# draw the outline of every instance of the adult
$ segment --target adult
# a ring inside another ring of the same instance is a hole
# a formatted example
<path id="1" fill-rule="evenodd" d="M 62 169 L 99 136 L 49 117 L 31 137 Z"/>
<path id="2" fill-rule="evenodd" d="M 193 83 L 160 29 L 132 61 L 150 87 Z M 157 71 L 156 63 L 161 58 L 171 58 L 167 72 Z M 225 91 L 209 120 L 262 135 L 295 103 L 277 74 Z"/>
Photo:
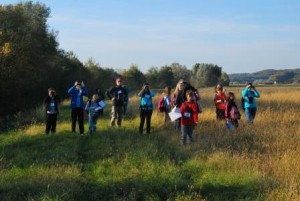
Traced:
<path id="1" fill-rule="evenodd" d="M 150 87 L 148 83 L 145 83 L 142 88 L 140 92 L 137 95 L 141 97 L 140 104 L 140 120 L 139 133 L 142 134 L 143 134 L 143 129 L 145 121 L 146 119 L 146 131 L 148 135 L 150 133 L 151 125 L 151 117 L 153 112 L 153 108 L 152 97 L 156 95 L 155 94 L 154 92 L 150 90 Z"/>
<path id="2" fill-rule="evenodd" d="M 84 107 L 83 96 L 88 96 L 88 92 L 83 82 L 82 82 L 78 80 L 76 81 L 75 81 L 74 85 L 68 89 L 68 92 L 71 96 L 71 104 L 70 104 L 72 111 L 71 110 L 72 126 L 72 132 L 75 132 L 76 130 L 76 122 L 78 118 L 79 131 L 82 136 L 84 132 Z"/>
<path id="3" fill-rule="evenodd" d="M 222 85 L 218 84 L 215 88 L 214 103 L 215 103 L 216 111 L 216 119 L 219 120 L 224 120 L 225 118 L 226 98 L 227 100 L 226 96 L 225 91 Z"/>
<path id="4" fill-rule="evenodd" d="M 117 119 L 117 124 L 120 128 L 121 127 L 124 110 L 124 104 L 125 98 L 128 94 L 127 95 L 127 91 L 122 85 L 122 80 L 121 78 L 117 78 L 115 81 L 115 83 L 116 85 L 112 87 L 108 90 L 106 94 L 107 94 L 108 98 L 112 100 L 112 106 L 111 115 L 112 115 L 111 119 L 110 126 L 115 126 L 115 122 Z"/>
<path id="5" fill-rule="evenodd" d="M 45 132 L 47 135 L 51 131 L 52 134 L 56 132 L 57 117 L 59 113 L 58 105 L 60 101 L 59 97 L 56 94 L 56 92 L 54 88 L 49 88 L 47 97 L 44 99 L 44 103 L 46 115 L 46 127 Z"/>
<path id="6" fill-rule="evenodd" d="M 176 86 L 173 96 L 173 103 L 175 107 L 180 108 L 182 103 L 185 101 L 184 89 L 184 85 L 183 81 L 179 81 Z M 175 120 L 175 130 L 177 131 L 181 131 L 181 118 L 179 118 Z"/>
<path id="7" fill-rule="evenodd" d="M 183 96 L 185 101 L 187 100 L 186 95 L 185 95 L 188 90 L 190 90 L 195 93 L 194 94 L 193 100 L 196 104 L 198 109 L 198 113 L 202 113 L 202 108 L 199 102 L 197 101 L 200 101 L 201 97 L 199 91 L 193 86 L 188 82 L 182 79 L 178 82 L 182 82 L 184 86 L 183 87 L 183 94 L 184 94 Z"/>
<path id="8" fill-rule="evenodd" d="M 246 122 L 247 121 L 249 123 L 253 123 L 254 120 L 256 115 L 257 109 L 256 97 L 257 98 L 261 97 L 260 96 L 260 94 L 252 84 L 253 83 L 247 83 L 247 85 L 242 92 L 242 97 L 244 101 L 243 105 L 245 109 Z"/>

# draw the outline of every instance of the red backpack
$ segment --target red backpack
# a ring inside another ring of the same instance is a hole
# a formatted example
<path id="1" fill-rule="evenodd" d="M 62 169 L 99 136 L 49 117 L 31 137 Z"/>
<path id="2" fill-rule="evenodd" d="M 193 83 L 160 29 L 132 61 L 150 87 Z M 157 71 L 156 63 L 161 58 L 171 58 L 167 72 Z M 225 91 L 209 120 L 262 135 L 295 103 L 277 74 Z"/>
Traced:
<path id="1" fill-rule="evenodd" d="M 163 96 L 159 99 L 158 104 L 158 110 L 161 112 L 165 112 L 166 111 L 165 102 L 164 96 Z"/>
<path id="2" fill-rule="evenodd" d="M 241 119 L 241 115 L 237 107 L 233 105 L 230 112 L 230 118 L 233 119 L 237 119 L 237 120 Z"/>

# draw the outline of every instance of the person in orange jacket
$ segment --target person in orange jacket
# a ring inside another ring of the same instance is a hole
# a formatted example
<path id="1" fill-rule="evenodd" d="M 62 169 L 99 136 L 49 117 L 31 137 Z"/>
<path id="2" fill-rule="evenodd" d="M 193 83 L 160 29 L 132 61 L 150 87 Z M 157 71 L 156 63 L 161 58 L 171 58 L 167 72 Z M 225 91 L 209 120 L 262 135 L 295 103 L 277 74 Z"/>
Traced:
<path id="1" fill-rule="evenodd" d="M 217 120 L 224 120 L 225 118 L 226 99 L 227 98 L 224 90 L 222 85 L 218 84 L 215 88 L 215 92 L 214 101 L 216 109 L 216 116 Z"/>

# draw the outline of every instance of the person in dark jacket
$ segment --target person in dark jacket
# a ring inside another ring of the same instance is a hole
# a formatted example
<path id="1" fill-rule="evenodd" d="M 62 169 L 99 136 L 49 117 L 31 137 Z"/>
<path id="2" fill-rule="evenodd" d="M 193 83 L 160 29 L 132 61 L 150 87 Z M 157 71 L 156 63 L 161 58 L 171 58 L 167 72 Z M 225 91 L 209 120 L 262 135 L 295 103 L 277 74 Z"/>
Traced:
<path id="1" fill-rule="evenodd" d="M 46 116 L 46 126 L 45 133 L 48 135 L 51 130 L 51 132 L 53 135 L 56 131 L 57 117 L 59 113 L 58 105 L 60 101 L 59 97 L 56 94 L 56 90 L 55 92 L 54 88 L 49 88 L 48 91 L 48 96 L 44 99 L 44 103 Z"/>
<path id="2" fill-rule="evenodd" d="M 100 101 L 104 101 L 105 100 L 105 96 L 101 89 L 99 88 L 97 88 L 95 92 L 98 96 L 98 100 Z M 100 109 L 98 113 L 99 113 L 100 116 L 103 116 L 104 108 L 103 108 L 101 109 Z"/>
<path id="3" fill-rule="evenodd" d="M 224 112 L 226 120 L 226 125 L 228 129 L 233 130 L 233 129 L 238 127 L 238 121 L 241 117 L 240 113 L 237 106 L 235 102 L 235 94 L 233 92 L 229 92 L 227 98 L 225 106 L 225 112 Z"/>
<path id="4" fill-rule="evenodd" d="M 107 94 L 108 98 L 112 100 L 112 109 L 111 114 L 112 114 L 110 126 L 115 126 L 115 122 L 117 119 L 117 124 L 120 128 L 121 127 L 124 110 L 124 105 L 125 99 L 128 94 L 127 95 L 127 91 L 122 85 L 122 80 L 121 78 L 117 78 L 115 81 L 116 85 L 112 87 L 108 90 L 106 94 Z"/>
<path id="5" fill-rule="evenodd" d="M 70 88 L 69 88 L 68 92 L 71 96 L 71 106 L 72 110 L 71 114 L 72 120 L 72 132 L 75 132 L 76 130 L 76 123 L 77 119 L 78 119 L 80 134 L 83 135 L 84 131 L 84 107 L 83 96 L 88 96 L 88 92 L 83 82 L 79 81 L 76 81 L 74 85 Z"/>

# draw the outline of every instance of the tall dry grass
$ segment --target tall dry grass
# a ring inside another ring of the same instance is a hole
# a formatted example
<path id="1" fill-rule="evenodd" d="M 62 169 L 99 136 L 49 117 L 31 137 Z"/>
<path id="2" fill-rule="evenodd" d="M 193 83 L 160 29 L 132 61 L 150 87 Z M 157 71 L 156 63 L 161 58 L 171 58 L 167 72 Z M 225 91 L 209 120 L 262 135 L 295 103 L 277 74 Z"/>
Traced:
<path id="1" fill-rule="evenodd" d="M 216 165 L 223 169 L 228 165 L 223 163 L 234 163 L 229 167 L 231 172 L 250 169 L 260 175 L 265 189 L 267 191 L 265 200 L 300 200 L 300 120 L 299 116 L 300 112 L 300 87 L 256 87 L 262 96 L 256 100 L 258 105 L 256 118 L 253 125 L 246 124 L 244 113 L 239 123 L 239 128 L 232 132 L 228 131 L 223 122 L 216 121 L 215 108 L 213 104 L 213 98 L 214 92 L 212 88 L 199 89 L 202 97 L 201 103 L 203 108 L 203 113 L 199 115 L 200 122 L 194 133 L 195 141 L 193 145 L 184 148 L 188 152 L 197 153 L 208 158 L 202 162 L 209 163 L 214 160 Z M 240 105 L 242 87 L 227 87 L 227 91 L 235 92 L 237 105 Z M 162 114 L 154 114 L 153 123 L 157 126 L 162 126 Z M 167 129 L 165 133 L 173 132 L 170 141 L 179 142 L 179 134 L 171 130 Z"/>
<path id="2" fill-rule="evenodd" d="M 258 107 L 257 115 L 253 125 L 246 124 L 244 114 L 239 124 L 239 128 L 231 132 L 226 129 L 225 122 L 216 120 L 215 109 L 213 102 L 214 90 L 210 88 L 199 89 L 202 97 L 201 102 L 203 109 L 203 113 L 199 115 L 199 123 L 194 132 L 194 142 L 186 146 L 180 146 L 180 132 L 175 131 L 173 122 L 164 123 L 164 115 L 154 110 L 152 118 L 152 133 L 147 136 L 140 136 L 138 132 L 139 121 L 139 97 L 133 95 L 130 100 L 128 113 L 125 117 L 121 128 L 110 128 L 110 105 L 109 100 L 104 117 L 99 118 L 97 134 L 91 137 L 85 136 L 80 136 L 70 132 L 71 127 L 69 101 L 64 101 L 60 107 L 61 111 L 58 122 L 56 135 L 44 135 L 44 123 L 35 123 L 21 130 L 0 135 L 0 194 L 3 200 L 72 200 L 92 200 L 96 198 L 100 200 L 253 200 L 270 200 L 291 201 L 300 200 L 300 164 L 299 160 L 300 150 L 299 146 L 300 140 L 299 114 L 300 110 L 300 87 L 257 87 L 262 97 L 257 99 Z M 240 104 L 241 87 L 228 87 L 226 92 L 233 91 L 236 95 L 236 103 Z M 160 96 L 159 92 L 153 99 L 155 106 Z M 88 126 L 86 122 L 86 131 Z"/>

